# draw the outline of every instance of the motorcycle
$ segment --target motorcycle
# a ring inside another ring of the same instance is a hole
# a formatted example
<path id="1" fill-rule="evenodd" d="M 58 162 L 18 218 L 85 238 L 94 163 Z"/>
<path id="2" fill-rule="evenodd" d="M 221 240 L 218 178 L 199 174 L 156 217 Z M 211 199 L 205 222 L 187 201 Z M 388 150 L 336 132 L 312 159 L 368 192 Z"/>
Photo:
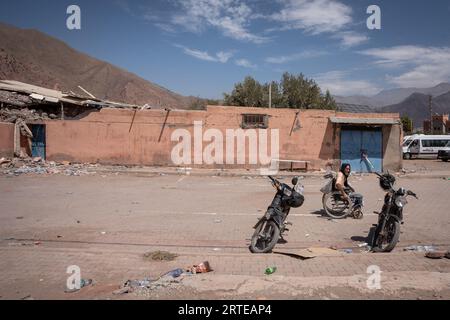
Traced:
<path id="1" fill-rule="evenodd" d="M 376 174 L 380 180 L 380 185 L 383 190 L 387 191 L 382 209 L 380 213 L 376 212 L 375 213 L 379 214 L 378 223 L 375 230 L 371 245 L 373 252 L 389 252 L 393 250 L 399 240 L 400 232 L 400 225 L 403 224 L 403 210 L 407 203 L 407 196 L 412 196 L 418 199 L 417 195 L 412 191 L 402 188 L 395 190 L 393 186 L 395 182 L 395 177 L 388 173 L 382 174 L 376 173 Z"/>
<path id="2" fill-rule="evenodd" d="M 279 181 L 270 176 L 267 177 L 272 181 L 272 186 L 276 189 L 276 193 L 271 203 L 263 217 L 262 216 L 254 227 L 255 231 L 251 239 L 250 250 L 253 253 L 266 253 L 271 251 L 280 240 L 282 241 L 284 232 L 289 231 L 288 226 L 293 224 L 285 221 L 288 215 L 291 207 L 300 207 L 304 201 L 303 191 L 304 189 L 303 185 L 299 184 L 297 176 L 292 179 L 293 188 Z"/>
<path id="3" fill-rule="evenodd" d="M 335 188 L 336 178 L 337 178 L 336 173 L 332 172 L 325 175 L 324 176 L 325 179 L 330 179 L 320 191 L 323 193 L 322 202 L 324 210 L 329 217 L 336 219 L 342 219 L 351 216 L 356 219 L 363 219 L 363 214 L 362 209 L 364 205 L 363 198 L 361 195 L 354 193 L 354 189 L 350 186 L 349 188 L 344 188 L 344 190 L 349 196 L 351 203 L 348 203 L 344 201 L 340 192 Z"/>

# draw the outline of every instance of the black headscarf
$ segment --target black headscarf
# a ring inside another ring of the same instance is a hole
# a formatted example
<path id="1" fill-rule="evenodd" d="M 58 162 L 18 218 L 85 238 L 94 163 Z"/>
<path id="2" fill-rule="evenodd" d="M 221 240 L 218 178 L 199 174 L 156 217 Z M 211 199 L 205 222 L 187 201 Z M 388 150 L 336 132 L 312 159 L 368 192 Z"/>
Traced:
<path id="1" fill-rule="evenodd" d="M 345 174 L 345 169 L 348 165 L 350 168 L 350 173 L 351 171 L 351 165 L 348 163 L 344 163 L 341 165 L 340 172 L 342 172 L 347 178 L 346 172 Z"/>

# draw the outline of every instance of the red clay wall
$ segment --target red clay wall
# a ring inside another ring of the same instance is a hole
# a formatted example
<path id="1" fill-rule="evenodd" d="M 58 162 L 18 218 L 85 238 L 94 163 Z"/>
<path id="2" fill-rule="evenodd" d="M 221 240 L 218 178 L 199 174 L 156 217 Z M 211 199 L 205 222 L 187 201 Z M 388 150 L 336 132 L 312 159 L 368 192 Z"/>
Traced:
<path id="1" fill-rule="evenodd" d="M 13 157 L 14 151 L 14 124 L 8 123 L 0 123 L 0 157 Z"/>
<path id="2" fill-rule="evenodd" d="M 47 160 L 65 160 L 81 162 L 93 162 L 117 164 L 173 165 L 171 158 L 172 148 L 179 143 L 171 141 L 171 136 L 175 129 L 186 129 L 194 139 L 194 121 L 202 121 L 204 134 L 207 129 L 217 129 L 221 131 L 225 141 L 226 129 L 240 129 L 243 113 L 269 114 L 269 129 L 278 129 L 280 138 L 280 159 L 310 160 L 314 168 L 322 167 L 339 157 L 339 135 L 335 135 L 336 129 L 328 118 L 337 114 L 333 111 L 305 110 L 300 112 L 295 123 L 296 109 L 275 109 L 220 107 L 208 107 L 207 111 L 170 111 L 163 133 L 162 128 L 167 112 L 163 110 L 146 110 L 137 112 L 132 126 L 134 110 L 106 109 L 91 113 L 82 119 L 74 121 L 47 121 Z M 368 116 L 379 118 L 399 118 L 394 114 L 373 114 Z M 367 117 L 367 114 L 349 114 L 339 113 L 338 116 L 359 117 Z M 248 143 L 246 149 L 246 164 L 248 164 Z M 211 142 L 203 142 L 204 149 Z M 214 167 L 231 167 L 226 165 L 217 165 Z M 227 142 L 224 142 L 224 156 Z M 194 160 L 187 166 L 194 166 Z M 194 157 L 194 150 L 192 149 L 192 160 Z M 232 167 L 242 167 L 237 164 Z M 270 140 L 270 130 L 268 135 Z"/>

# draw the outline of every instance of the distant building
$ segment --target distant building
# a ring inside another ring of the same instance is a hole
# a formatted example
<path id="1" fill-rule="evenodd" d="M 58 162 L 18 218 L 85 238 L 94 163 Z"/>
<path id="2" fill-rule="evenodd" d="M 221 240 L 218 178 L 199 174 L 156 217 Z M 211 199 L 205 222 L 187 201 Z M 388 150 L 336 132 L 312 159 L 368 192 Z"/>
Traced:
<path id="1" fill-rule="evenodd" d="M 433 115 L 432 119 L 433 121 L 432 125 L 430 125 L 430 120 L 425 120 L 423 123 L 423 130 L 425 134 L 450 134 L 450 124 L 449 115 L 447 114 L 443 114 L 441 115 Z"/>

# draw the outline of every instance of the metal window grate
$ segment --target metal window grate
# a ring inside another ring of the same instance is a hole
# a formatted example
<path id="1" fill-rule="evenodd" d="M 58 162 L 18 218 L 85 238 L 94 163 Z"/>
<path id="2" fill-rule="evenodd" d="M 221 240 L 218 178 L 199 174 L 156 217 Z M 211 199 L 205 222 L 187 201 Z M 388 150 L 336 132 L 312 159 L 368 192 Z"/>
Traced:
<path id="1" fill-rule="evenodd" d="M 268 128 L 268 116 L 264 114 L 243 114 L 242 117 L 242 127 L 245 128 Z"/>

